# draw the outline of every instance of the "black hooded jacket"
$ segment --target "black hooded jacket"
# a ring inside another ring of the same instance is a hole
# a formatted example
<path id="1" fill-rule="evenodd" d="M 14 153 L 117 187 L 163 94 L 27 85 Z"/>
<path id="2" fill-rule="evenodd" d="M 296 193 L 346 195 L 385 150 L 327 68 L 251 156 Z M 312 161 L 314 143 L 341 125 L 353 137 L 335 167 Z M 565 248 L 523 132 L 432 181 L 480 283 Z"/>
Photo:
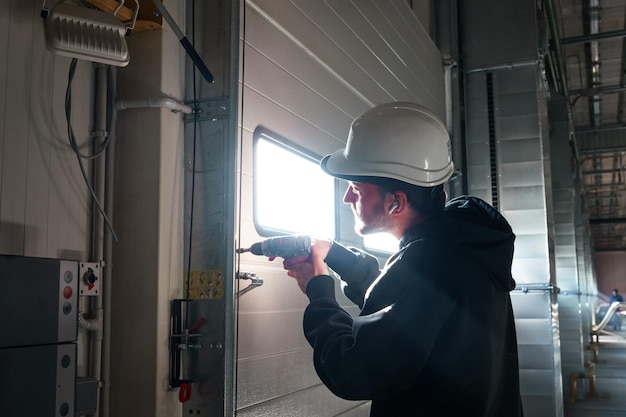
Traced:
<path id="1" fill-rule="evenodd" d="M 356 249 L 349 249 L 334 243 L 326 259 L 328 266 L 339 275 L 344 293 L 362 309 L 355 319 L 339 306 L 335 298 L 333 278 L 326 275 L 315 276 L 305 289 L 310 301 L 304 316 L 304 333 L 314 350 L 314 364 L 319 377 L 331 391 L 343 399 L 372 400 L 371 417 L 416 416 L 522 417 L 516 336 L 509 292 L 516 286 L 511 274 L 514 235 L 507 221 L 484 201 L 471 197 L 460 197 L 450 201 L 442 214 L 432 217 L 408 230 L 401 240 L 399 251 L 391 256 L 381 272 L 375 258 Z"/>

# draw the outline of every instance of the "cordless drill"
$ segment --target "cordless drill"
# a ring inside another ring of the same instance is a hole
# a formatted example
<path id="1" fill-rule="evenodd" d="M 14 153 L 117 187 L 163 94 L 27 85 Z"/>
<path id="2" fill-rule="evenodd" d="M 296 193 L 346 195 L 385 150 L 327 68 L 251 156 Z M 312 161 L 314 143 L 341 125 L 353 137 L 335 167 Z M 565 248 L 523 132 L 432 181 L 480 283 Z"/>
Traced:
<path id="1" fill-rule="evenodd" d="M 250 252 L 256 255 L 261 255 L 269 257 L 278 257 L 287 258 L 310 253 L 311 241 L 310 236 L 302 235 L 288 235 L 282 236 L 272 237 L 253 244 L 248 248 L 240 248 L 235 251 L 238 253 Z"/>

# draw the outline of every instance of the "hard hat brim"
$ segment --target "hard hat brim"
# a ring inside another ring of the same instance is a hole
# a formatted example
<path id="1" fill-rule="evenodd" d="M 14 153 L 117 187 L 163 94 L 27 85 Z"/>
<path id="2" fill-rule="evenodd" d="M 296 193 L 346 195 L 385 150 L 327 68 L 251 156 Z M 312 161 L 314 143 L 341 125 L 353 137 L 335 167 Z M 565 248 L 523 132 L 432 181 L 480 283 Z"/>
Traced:
<path id="1" fill-rule="evenodd" d="M 370 162 L 364 164 L 349 160 L 345 155 L 344 148 L 325 156 L 320 162 L 321 169 L 326 173 L 334 177 L 348 181 L 369 182 L 364 179 L 375 177 L 380 178 L 389 178 L 394 179 L 411 184 L 423 187 L 433 187 L 444 183 L 454 174 L 454 165 L 451 160 L 445 168 L 438 170 L 425 170 L 394 163 L 374 163 Z"/>

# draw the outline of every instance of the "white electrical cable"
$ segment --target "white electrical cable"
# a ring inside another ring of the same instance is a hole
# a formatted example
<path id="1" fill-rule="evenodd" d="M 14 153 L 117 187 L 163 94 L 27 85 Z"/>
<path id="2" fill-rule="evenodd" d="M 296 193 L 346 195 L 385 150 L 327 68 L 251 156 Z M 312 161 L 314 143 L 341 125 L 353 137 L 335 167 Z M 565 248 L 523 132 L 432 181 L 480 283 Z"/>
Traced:
<path id="1" fill-rule="evenodd" d="M 97 318 L 94 318 L 90 319 L 86 318 L 84 312 L 80 312 L 78 316 L 78 319 L 79 327 L 85 329 L 89 331 L 94 331 L 99 329 L 100 328 L 100 324 Z"/>
<path id="2" fill-rule="evenodd" d="M 109 141 L 108 134 L 106 139 L 100 150 L 96 151 L 92 156 L 83 155 L 79 150 L 73 130 L 71 121 L 72 91 L 72 83 L 78 59 L 74 57 L 71 61 L 69 71 L 65 99 L 65 110 L 67 125 L 69 143 L 77 158 L 78 164 L 85 183 L 97 207 L 110 231 L 116 242 L 119 241 L 113 227 L 102 207 L 102 206 L 93 189 L 88 178 L 83 164 L 82 159 L 94 159 L 100 156 L 105 151 Z"/>

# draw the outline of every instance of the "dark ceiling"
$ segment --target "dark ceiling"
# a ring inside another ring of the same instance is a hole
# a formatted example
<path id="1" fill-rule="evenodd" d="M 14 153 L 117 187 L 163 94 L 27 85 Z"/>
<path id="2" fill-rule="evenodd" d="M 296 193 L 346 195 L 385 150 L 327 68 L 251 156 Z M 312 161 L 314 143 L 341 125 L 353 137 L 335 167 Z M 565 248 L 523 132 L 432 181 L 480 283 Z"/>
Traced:
<path id="1" fill-rule="evenodd" d="M 626 126 L 624 122 L 626 91 L 624 76 L 626 69 L 625 55 L 626 49 L 624 41 L 626 34 L 625 20 L 626 10 L 626 0 L 547 0 L 548 7 L 553 6 L 550 28 L 558 30 L 558 42 L 552 39 L 553 47 L 559 48 L 566 83 L 565 90 L 571 106 L 574 134 L 583 187 L 583 193 L 587 206 L 592 238 L 592 246 L 595 251 L 626 251 L 626 160 Z"/>

